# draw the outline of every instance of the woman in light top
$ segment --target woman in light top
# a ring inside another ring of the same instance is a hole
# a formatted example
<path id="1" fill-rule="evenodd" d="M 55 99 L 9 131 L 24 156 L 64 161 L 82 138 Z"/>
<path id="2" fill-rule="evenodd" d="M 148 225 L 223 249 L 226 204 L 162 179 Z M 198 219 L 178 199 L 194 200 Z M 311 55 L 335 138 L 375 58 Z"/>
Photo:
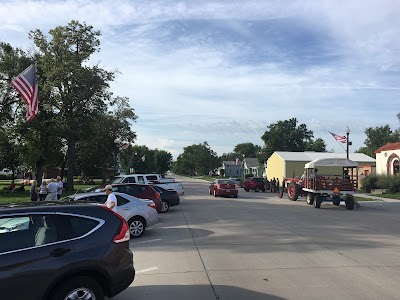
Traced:
<path id="1" fill-rule="evenodd" d="M 40 201 L 44 201 L 47 195 L 47 181 L 45 180 L 43 180 L 42 183 L 39 188 L 39 197 Z"/>

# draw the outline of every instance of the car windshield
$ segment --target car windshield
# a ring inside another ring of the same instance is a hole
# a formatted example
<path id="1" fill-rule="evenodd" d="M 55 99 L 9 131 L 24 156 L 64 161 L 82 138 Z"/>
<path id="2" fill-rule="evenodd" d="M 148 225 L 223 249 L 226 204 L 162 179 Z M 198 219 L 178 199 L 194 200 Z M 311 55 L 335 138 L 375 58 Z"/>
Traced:
<path id="1" fill-rule="evenodd" d="M 236 184 L 231 180 L 219 180 L 218 183 L 221 184 Z"/>
<path id="2" fill-rule="evenodd" d="M 118 176 L 113 178 L 107 183 L 109 184 L 113 184 L 122 183 L 124 179 L 124 177 L 122 177 Z"/>

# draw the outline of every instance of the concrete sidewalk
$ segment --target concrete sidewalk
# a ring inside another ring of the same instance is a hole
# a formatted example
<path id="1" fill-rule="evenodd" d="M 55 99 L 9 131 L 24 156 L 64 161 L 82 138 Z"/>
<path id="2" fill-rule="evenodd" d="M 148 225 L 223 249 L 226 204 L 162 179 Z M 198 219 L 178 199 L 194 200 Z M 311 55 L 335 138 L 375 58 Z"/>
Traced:
<path id="1" fill-rule="evenodd" d="M 356 196 L 372 199 L 373 199 L 377 201 L 394 202 L 399 202 L 400 204 L 400 199 L 396 199 L 380 197 L 376 195 L 366 194 L 362 193 L 358 193 L 353 195 Z M 360 202 L 362 202 L 361 200 Z"/>

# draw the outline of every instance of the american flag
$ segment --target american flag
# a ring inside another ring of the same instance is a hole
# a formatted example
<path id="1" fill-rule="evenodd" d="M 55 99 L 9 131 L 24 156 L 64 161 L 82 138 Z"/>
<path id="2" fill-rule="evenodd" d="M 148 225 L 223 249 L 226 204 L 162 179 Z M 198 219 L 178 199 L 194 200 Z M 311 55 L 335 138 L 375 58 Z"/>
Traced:
<path id="1" fill-rule="evenodd" d="M 240 162 L 239 158 L 236 158 L 236 163 L 235 161 L 236 165 L 238 165 L 240 164 Z"/>
<path id="2" fill-rule="evenodd" d="M 120 148 L 120 150 L 125 150 L 129 148 L 130 146 L 130 144 L 128 143 L 123 144 Z"/>
<path id="3" fill-rule="evenodd" d="M 34 64 L 32 64 L 21 73 L 17 77 L 12 80 L 11 85 L 21 96 L 24 100 L 27 105 L 27 110 L 26 117 L 28 121 L 31 121 L 36 115 L 38 111 L 38 83 L 36 73 L 36 68 Z"/>
<path id="4" fill-rule="evenodd" d="M 142 160 L 143 163 L 145 160 L 145 155 L 143 155 L 140 160 Z"/>
<path id="5" fill-rule="evenodd" d="M 342 136 L 337 134 L 335 134 L 329 131 L 330 134 L 338 141 L 342 143 L 347 143 L 347 139 L 346 136 Z"/>

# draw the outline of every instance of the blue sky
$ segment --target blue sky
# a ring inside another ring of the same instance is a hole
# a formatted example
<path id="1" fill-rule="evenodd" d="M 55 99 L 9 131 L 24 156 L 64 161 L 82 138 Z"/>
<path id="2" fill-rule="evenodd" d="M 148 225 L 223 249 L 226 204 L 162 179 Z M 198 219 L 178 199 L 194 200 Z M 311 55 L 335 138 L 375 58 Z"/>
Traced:
<path id="1" fill-rule="evenodd" d="M 26 50 L 33 46 L 28 37 L 29 30 L 40 29 L 44 32 L 59 25 L 63 26 L 73 19 L 92 25 L 102 33 L 100 53 L 93 56 L 92 61 L 107 69 L 120 71 L 111 88 L 115 95 L 128 97 L 139 118 L 132 126 L 138 137 L 137 144 L 170 151 L 176 159 L 184 147 L 206 141 L 219 155 L 232 151 L 235 145 L 247 142 L 262 145 L 261 137 L 271 123 L 295 117 L 314 132 L 314 138 L 324 138 L 329 151 L 346 152 L 330 135 L 328 131 L 345 135 L 346 125 L 351 129 L 352 152 L 364 145 L 366 128 L 389 124 L 393 130 L 400 127 L 396 114 L 400 112 L 399 100 L 400 92 L 400 1 L 355 1 L 254 1 L 250 0 L 154 1 L 150 0 L 132 1 L 113 0 L 83 1 L 17 1 L 3 0 L 0 10 L 0 40 Z"/>

